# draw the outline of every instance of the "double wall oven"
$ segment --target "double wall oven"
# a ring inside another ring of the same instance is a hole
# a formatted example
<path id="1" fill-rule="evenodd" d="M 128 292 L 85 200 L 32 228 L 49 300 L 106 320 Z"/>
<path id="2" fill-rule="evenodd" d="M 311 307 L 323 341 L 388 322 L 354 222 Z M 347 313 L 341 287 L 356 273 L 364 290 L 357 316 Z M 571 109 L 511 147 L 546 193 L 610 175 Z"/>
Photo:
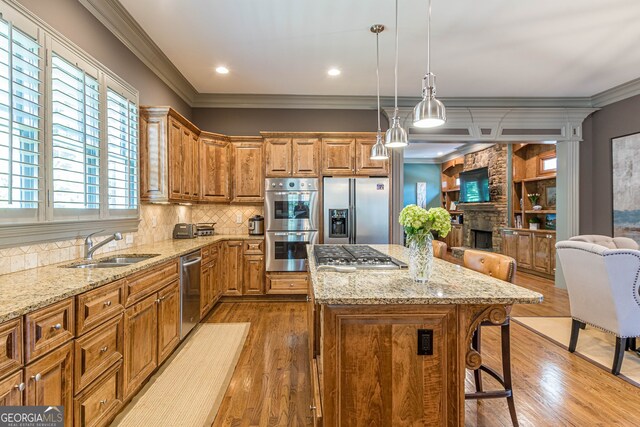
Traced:
<path id="1" fill-rule="evenodd" d="M 307 264 L 306 245 L 317 243 L 318 233 L 319 204 L 318 197 L 318 178 L 268 178 L 265 182 L 266 261 L 266 271 L 306 271 Z"/>

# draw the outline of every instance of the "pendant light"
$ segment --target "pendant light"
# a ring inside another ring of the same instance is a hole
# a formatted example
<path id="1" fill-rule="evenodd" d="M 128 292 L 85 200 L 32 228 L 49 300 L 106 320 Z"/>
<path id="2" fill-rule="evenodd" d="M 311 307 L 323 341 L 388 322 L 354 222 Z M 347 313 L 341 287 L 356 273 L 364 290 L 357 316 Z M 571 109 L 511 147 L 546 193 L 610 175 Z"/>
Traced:
<path id="1" fill-rule="evenodd" d="M 382 142 L 382 137 L 380 121 L 380 94 L 379 71 L 379 33 L 384 30 L 384 26 L 380 24 L 371 25 L 370 31 L 376 35 L 376 67 L 377 89 L 377 114 L 378 126 L 377 130 L 376 143 L 372 146 L 370 158 L 372 160 L 384 160 L 389 158 L 388 150 L 387 149 Z"/>
<path id="2" fill-rule="evenodd" d="M 408 139 L 407 132 L 401 127 L 398 115 L 398 0 L 395 0 L 395 69 L 394 73 L 395 85 L 395 107 L 390 128 L 386 131 L 385 138 L 385 146 L 389 148 L 400 148 L 408 146 Z"/>
<path id="3" fill-rule="evenodd" d="M 428 20 L 427 43 L 427 74 L 424 76 L 422 85 L 423 99 L 414 107 L 413 118 L 413 126 L 423 128 L 430 128 L 443 125 L 446 121 L 446 112 L 444 104 L 436 98 L 435 75 L 431 72 L 430 65 L 430 44 L 431 22 L 431 0 L 428 0 Z"/>

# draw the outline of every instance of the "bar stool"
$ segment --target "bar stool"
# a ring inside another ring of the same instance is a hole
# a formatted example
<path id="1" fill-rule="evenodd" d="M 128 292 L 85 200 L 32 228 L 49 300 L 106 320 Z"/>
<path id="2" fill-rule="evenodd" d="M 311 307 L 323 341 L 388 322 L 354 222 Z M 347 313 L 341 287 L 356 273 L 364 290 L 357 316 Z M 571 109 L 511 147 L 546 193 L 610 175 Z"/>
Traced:
<path id="1" fill-rule="evenodd" d="M 447 245 L 446 243 L 439 240 L 433 240 L 433 246 L 434 256 L 438 258 L 443 259 L 447 251 Z"/>
<path id="2" fill-rule="evenodd" d="M 465 393 L 465 399 L 472 400 L 498 398 L 506 398 L 513 426 L 519 426 L 513 396 L 510 357 L 510 324 L 509 309 L 505 322 L 499 325 L 486 321 L 481 323 L 476 330 L 472 339 L 472 346 L 479 354 L 481 350 L 481 329 L 485 326 L 501 327 L 502 375 L 484 364 L 474 371 L 474 380 L 476 392 L 472 393 Z M 516 263 L 514 259 L 505 255 L 475 250 L 465 250 L 463 258 L 463 266 L 492 277 L 509 282 L 513 282 L 516 269 Z M 483 391 L 482 376 L 483 371 L 495 379 L 503 386 L 504 390 Z"/>

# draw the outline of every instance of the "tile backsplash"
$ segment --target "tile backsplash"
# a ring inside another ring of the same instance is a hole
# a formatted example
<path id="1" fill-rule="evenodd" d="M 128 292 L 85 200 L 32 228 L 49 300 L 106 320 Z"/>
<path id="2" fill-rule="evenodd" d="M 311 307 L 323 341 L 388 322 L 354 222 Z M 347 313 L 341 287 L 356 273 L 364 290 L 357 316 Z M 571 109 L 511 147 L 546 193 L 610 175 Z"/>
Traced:
<path id="1" fill-rule="evenodd" d="M 159 241 L 171 239 L 174 225 L 180 222 L 192 223 L 205 222 L 216 222 L 216 234 L 248 234 L 248 218 L 256 214 L 262 214 L 263 206 L 216 205 L 181 206 L 177 205 L 156 205 L 142 204 L 140 210 L 140 221 L 138 231 L 131 233 L 123 233 L 123 240 L 111 243 L 95 251 L 97 255 L 124 249 L 153 243 Z M 84 238 L 0 249 L 0 274 L 5 274 L 72 260 L 83 257 Z M 127 245 L 128 236 L 133 241 Z M 241 223 L 236 222 L 237 218 L 241 218 Z M 101 241 L 101 236 L 94 240 Z"/>

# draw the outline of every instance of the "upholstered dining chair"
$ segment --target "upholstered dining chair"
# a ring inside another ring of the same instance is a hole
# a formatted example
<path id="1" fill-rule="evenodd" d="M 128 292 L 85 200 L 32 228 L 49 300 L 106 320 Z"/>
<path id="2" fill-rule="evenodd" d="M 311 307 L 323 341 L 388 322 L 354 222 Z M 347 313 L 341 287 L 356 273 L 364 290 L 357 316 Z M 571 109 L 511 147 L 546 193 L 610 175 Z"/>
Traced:
<path id="1" fill-rule="evenodd" d="M 634 240 L 621 238 L 595 239 L 585 239 L 584 235 L 569 240 L 557 242 L 556 246 L 569 297 L 572 322 L 569 351 L 574 352 L 576 348 L 579 332 L 587 324 L 616 336 L 615 350 L 611 372 L 617 376 L 620 372 L 625 351 L 640 335 L 640 301 L 639 288 L 640 282 L 640 252 Z"/>
<path id="2" fill-rule="evenodd" d="M 513 395 L 510 356 L 510 319 L 508 315 L 504 323 L 496 325 L 488 321 L 481 323 L 476 330 L 472 339 L 472 346 L 476 351 L 481 352 L 481 333 L 482 327 L 497 326 L 501 327 L 501 343 L 502 375 L 484 364 L 474 371 L 475 393 L 465 393 L 465 399 L 472 400 L 492 398 L 506 398 L 513 426 L 518 426 L 518 422 Z M 465 250 L 463 257 L 463 266 L 489 276 L 508 282 L 513 282 L 516 270 L 516 261 L 509 256 L 485 251 L 473 250 Z M 482 376 L 483 371 L 495 379 L 503 386 L 505 390 L 483 391 Z"/>
<path id="3" fill-rule="evenodd" d="M 443 259 L 447 251 L 447 245 L 446 243 L 439 240 L 433 240 L 433 246 L 434 256 L 438 258 Z"/>

